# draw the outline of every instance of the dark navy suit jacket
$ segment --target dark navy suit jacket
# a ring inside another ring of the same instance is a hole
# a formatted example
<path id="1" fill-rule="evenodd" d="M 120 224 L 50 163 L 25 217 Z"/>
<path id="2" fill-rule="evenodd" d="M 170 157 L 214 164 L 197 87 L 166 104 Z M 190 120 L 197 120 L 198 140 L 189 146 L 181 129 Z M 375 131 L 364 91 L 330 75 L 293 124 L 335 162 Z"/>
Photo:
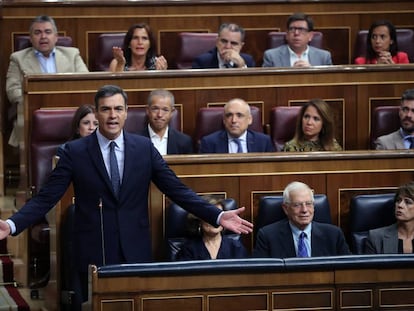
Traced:
<path id="1" fill-rule="evenodd" d="M 210 254 L 207 249 L 201 237 L 187 241 L 182 247 L 180 251 L 177 254 L 176 260 L 210 260 L 211 258 Z M 217 259 L 234 259 L 247 258 L 248 255 L 246 250 L 240 241 L 231 238 L 223 235 L 221 244 L 217 255 Z"/>
<path id="2" fill-rule="evenodd" d="M 219 63 L 217 55 L 217 48 L 215 48 L 205 53 L 198 56 L 193 60 L 192 67 L 194 69 L 202 69 L 215 68 L 219 68 Z M 248 54 L 242 53 L 240 53 L 240 55 L 244 60 L 247 67 L 255 67 L 255 62 L 252 56 Z"/>
<path id="3" fill-rule="evenodd" d="M 283 220 L 270 224 L 261 228 L 258 232 L 255 247 L 253 253 L 253 257 L 278 258 L 282 258 L 297 257 L 292 234 L 288 219 L 283 219 Z M 311 257 L 328 256 L 347 255 L 351 254 L 341 229 L 331 224 L 319 223 L 314 221 L 312 222 L 311 245 Z"/>
<path id="4" fill-rule="evenodd" d="M 169 127 L 168 128 L 167 154 L 189 154 L 193 153 L 193 143 L 191 137 L 173 128 Z M 150 138 L 148 127 L 146 125 L 144 129 L 141 133 L 141 135 Z"/>
<path id="5" fill-rule="evenodd" d="M 200 142 L 199 153 L 228 153 L 228 138 L 226 130 L 220 130 L 208 135 L 203 137 Z M 249 130 L 247 130 L 247 148 L 248 152 L 274 152 L 275 150 L 271 140 L 270 136 L 265 134 Z"/>
<path id="6" fill-rule="evenodd" d="M 114 194 L 95 132 L 89 136 L 68 142 L 56 166 L 45 185 L 36 196 L 32 199 L 15 214 L 10 218 L 16 225 L 15 235 L 42 218 L 59 201 L 72 181 L 75 197 L 75 214 L 74 243 L 77 269 L 82 272 L 86 272 L 89 264 L 103 265 L 103 248 L 106 264 L 118 264 L 122 257 L 127 263 L 147 262 L 152 260 L 150 228 L 148 209 L 148 200 L 149 188 L 151 181 L 169 198 L 190 212 L 214 225 L 221 211 L 198 196 L 178 179 L 175 173 L 171 170 L 148 138 L 141 136 L 124 132 L 125 151 L 124 156 L 124 170 L 122 183 L 118 199 Z M 101 242 L 101 224 L 104 229 L 104 248 Z M 103 225 L 100 219 L 100 201 L 102 205 Z"/>

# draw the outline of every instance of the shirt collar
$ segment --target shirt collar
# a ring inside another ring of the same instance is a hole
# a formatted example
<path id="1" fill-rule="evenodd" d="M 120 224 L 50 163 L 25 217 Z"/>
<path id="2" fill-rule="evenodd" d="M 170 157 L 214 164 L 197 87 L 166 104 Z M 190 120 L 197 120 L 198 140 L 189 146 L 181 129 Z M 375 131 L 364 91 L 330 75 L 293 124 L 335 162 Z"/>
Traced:
<path id="1" fill-rule="evenodd" d="M 246 136 L 247 138 L 247 129 L 241 136 L 237 137 L 240 141 L 247 141 Z M 227 131 L 227 136 L 229 141 L 231 141 L 236 138 L 236 137 L 232 137 Z"/>
<path id="2" fill-rule="evenodd" d="M 98 142 L 101 148 L 109 148 L 109 145 L 112 140 L 110 140 L 102 135 L 99 131 L 99 127 L 97 131 L 96 129 L 96 133 L 98 141 Z M 124 139 L 123 131 L 121 131 L 121 134 L 114 140 L 116 144 L 118 147 L 119 148 L 123 149 Z"/>
<path id="3" fill-rule="evenodd" d="M 159 135 L 156 133 L 155 132 L 152 128 L 148 122 L 148 130 L 150 138 L 155 138 L 153 137 L 160 139 Z M 166 139 L 168 138 L 169 126 L 167 125 L 165 133 L 163 137 L 162 138 L 162 139 Z"/>
<path id="4" fill-rule="evenodd" d="M 42 53 L 39 51 L 35 49 L 33 49 L 36 57 L 42 56 L 43 57 L 44 57 L 43 53 Z M 50 56 L 54 57 L 56 52 L 56 48 L 55 46 L 49 55 Z"/>
<path id="5" fill-rule="evenodd" d="M 302 59 L 308 56 L 309 52 L 309 45 L 307 45 L 307 47 L 305 51 L 301 54 L 300 58 Z M 288 46 L 290 45 L 287 45 L 290 56 L 295 56 L 293 57 L 299 58 L 297 54 Z"/>

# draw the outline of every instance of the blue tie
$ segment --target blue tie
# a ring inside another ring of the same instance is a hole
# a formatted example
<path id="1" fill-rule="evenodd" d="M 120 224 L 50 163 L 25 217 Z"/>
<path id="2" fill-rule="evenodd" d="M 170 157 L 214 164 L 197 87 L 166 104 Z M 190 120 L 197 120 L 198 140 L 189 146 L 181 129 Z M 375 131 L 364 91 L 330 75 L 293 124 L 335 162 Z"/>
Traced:
<path id="1" fill-rule="evenodd" d="M 410 149 L 414 149 L 414 136 L 410 136 L 407 138 L 410 143 L 409 148 Z"/>
<path id="2" fill-rule="evenodd" d="M 237 145 L 237 153 L 243 153 L 243 149 L 241 144 L 241 140 L 239 138 L 235 138 L 233 139 L 234 141 Z"/>
<path id="3" fill-rule="evenodd" d="M 297 257 L 309 257 L 305 243 L 306 234 L 305 232 L 301 232 L 299 236 L 298 247 Z"/>
<path id="4" fill-rule="evenodd" d="M 110 170 L 112 186 L 116 196 L 117 198 L 119 193 L 120 187 L 120 177 L 117 160 L 115 152 L 115 148 L 116 144 L 114 141 L 111 141 L 110 146 Z"/>

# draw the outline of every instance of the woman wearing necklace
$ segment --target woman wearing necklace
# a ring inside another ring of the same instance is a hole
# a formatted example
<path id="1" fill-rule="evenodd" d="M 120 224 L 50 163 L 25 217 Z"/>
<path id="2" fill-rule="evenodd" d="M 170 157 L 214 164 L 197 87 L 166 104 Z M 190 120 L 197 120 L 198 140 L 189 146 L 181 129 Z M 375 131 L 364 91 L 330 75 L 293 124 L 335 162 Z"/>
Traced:
<path id="1" fill-rule="evenodd" d="M 114 46 L 112 50 L 114 58 L 109 65 L 109 70 L 113 72 L 149 70 L 166 70 L 168 66 L 166 59 L 162 56 L 156 56 L 156 52 L 157 48 L 156 43 L 149 25 L 143 23 L 135 24 L 131 26 L 125 36 L 123 47 Z"/>

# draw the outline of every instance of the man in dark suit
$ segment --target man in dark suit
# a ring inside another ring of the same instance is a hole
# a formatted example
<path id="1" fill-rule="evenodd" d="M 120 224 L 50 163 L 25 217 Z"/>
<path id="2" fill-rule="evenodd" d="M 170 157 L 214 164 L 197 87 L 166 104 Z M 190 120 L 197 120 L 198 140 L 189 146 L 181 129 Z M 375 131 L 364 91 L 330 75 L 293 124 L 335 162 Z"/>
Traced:
<path id="1" fill-rule="evenodd" d="M 148 98 L 148 105 L 146 110 L 148 121 L 148 125 L 146 126 L 141 134 L 151 139 L 151 140 L 161 155 L 172 154 L 188 154 L 193 153 L 193 143 L 191 137 L 169 126 L 169 123 L 175 111 L 175 100 L 173 94 L 166 90 L 158 89 L 151 92 Z"/>
<path id="2" fill-rule="evenodd" d="M 341 229 L 333 225 L 321 223 L 313 221 L 314 211 L 314 202 L 313 191 L 306 184 L 299 182 L 291 182 L 285 189 L 283 195 L 283 209 L 287 216 L 287 219 L 265 226 L 258 231 L 255 247 L 253 253 L 253 257 L 287 258 L 292 257 L 307 257 L 349 255 L 350 251 Z"/>
<path id="3" fill-rule="evenodd" d="M 75 222 L 73 236 L 73 252 L 76 256 L 75 268 L 82 287 L 83 300 L 87 298 L 87 269 L 89 264 L 102 265 L 151 261 L 151 242 L 148 203 L 149 186 L 151 181 L 173 201 L 197 216 L 215 226 L 221 225 L 237 233 L 250 233 L 252 224 L 238 216 L 245 208 L 229 211 L 223 211 L 208 203 L 183 184 L 169 167 L 148 138 L 128 133 L 123 130 L 127 114 L 127 95 L 120 87 L 108 84 L 99 89 L 95 96 L 96 115 L 99 122 L 99 128 L 91 135 L 67 143 L 62 155 L 47 182 L 37 195 L 6 221 L 0 220 L 0 239 L 6 238 L 9 234 L 16 235 L 43 217 L 58 201 L 62 197 L 69 185 L 73 184 L 75 199 Z"/>
<path id="4" fill-rule="evenodd" d="M 220 26 L 215 48 L 205 53 L 200 55 L 193 60 L 192 67 L 194 69 L 223 68 L 238 68 L 255 67 L 255 62 L 252 56 L 244 53 L 240 53 L 244 43 L 245 32 L 243 28 L 235 24 L 229 24 L 225 23 Z"/>
<path id="5" fill-rule="evenodd" d="M 414 89 L 406 89 L 402 95 L 399 113 L 399 117 L 401 126 L 398 130 L 386 135 L 381 136 L 374 142 L 377 150 L 407 149 L 414 149 Z"/>
<path id="6" fill-rule="evenodd" d="M 271 152 L 275 151 L 274 147 L 270 138 L 268 135 L 250 130 L 248 130 L 248 126 L 252 123 L 252 117 L 250 107 L 243 99 L 236 98 L 229 101 L 224 107 L 223 123 L 226 130 L 220 130 L 201 138 L 199 152 L 202 153 L 235 153 L 258 152 Z"/>

